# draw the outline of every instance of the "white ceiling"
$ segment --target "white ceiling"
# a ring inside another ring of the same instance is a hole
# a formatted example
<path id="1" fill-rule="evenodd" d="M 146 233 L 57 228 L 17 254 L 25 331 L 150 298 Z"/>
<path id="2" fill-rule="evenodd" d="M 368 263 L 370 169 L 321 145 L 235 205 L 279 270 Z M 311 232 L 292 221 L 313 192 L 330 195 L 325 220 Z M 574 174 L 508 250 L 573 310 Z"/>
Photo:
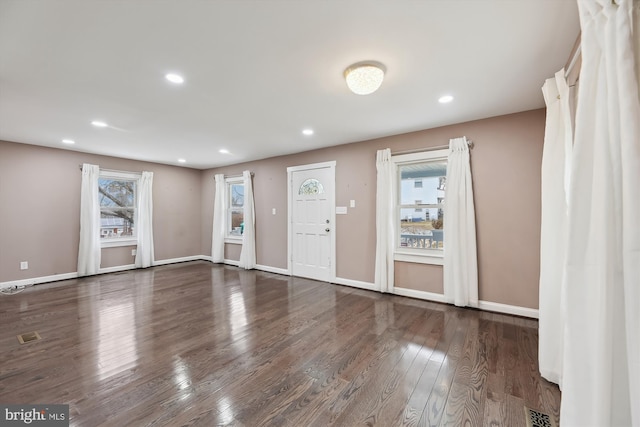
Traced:
<path id="1" fill-rule="evenodd" d="M 220 1 L 172 0 L 0 0 L 0 139 L 176 165 L 179 157 L 187 160 L 184 166 L 203 169 L 544 107 L 541 85 L 565 64 L 579 31 L 576 0 L 305 0 Z M 379 92 L 363 97 L 349 92 L 342 76 L 345 67 L 362 60 L 380 61 L 388 70 Z M 163 76 L 171 71 L 184 75 L 184 85 L 171 85 Z M 439 104 L 437 99 L 446 93 L 456 97 L 451 104 Z M 93 120 L 104 120 L 111 127 L 99 129 L 89 124 Z M 303 127 L 316 130 L 312 137 L 301 135 Z M 61 143 L 63 137 L 77 141 L 72 147 Z M 218 153 L 224 147 L 232 153 Z"/>

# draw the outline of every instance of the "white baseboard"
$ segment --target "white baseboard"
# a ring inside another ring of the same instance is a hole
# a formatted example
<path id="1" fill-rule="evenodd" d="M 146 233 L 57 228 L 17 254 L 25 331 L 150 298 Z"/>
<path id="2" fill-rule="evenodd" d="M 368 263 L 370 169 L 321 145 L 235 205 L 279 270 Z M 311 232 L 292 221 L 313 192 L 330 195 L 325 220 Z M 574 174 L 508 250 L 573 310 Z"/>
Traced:
<path id="1" fill-rule="evenodd" d="M 405 288 L 393 287 L 393 294 L 403 296 L 419 299 L 436 302 L 443 303 L 447 303 L 443 294 L 429 292 L 416 290 Z"/>
<path id="2" fill-rule="evenodd" d="M 290 274 L 289 270 L 282 268 L 273 267 L 264 265 L 256 265 L 256 269 L 259 270 L 267 272 L 289 276 Z"/>
<path id="3" fill-rule="evenodd" d="M 135 264 L 129 264 L 131 265 L 113 266 L 115 267 L 100 268 L 98 274 L 103 274 L 117 272 L 135 269 L 136 268 Z"/>
<path id="4" fill-rule="evenodd" d="M 539 313 L 538 309 L 509 305 L 494 302 L 484 301 L 479 301 L 478 307 L 480 310 L 489 311 L 520 316 L 525 317 L 537 319 L 539 318 Z"/>
<path id="5" fill-rule="evenodd" d="M 278 274 L 290 276 L 290 272 L 286 269 L 257 264 L 254 269 L 258 270 Z M 227 259 L 225 259 L 223 263 L 226 265 L 229 265 L 239 267 L 239 261 Z M 210 256 L 201 255 L 198 259 L 213 262 L 211 256 Z"/>
<path id="6" fill-rule="evenodd" d="M 373 283 L 355 280 L 337 277 L 332 281 L 332 283 L 349 286 L 373 291 L 379 291 Z"/>
<path id="7" fill-rule="evenodd" d="M 24 279 L 2 282 L 0 284 L 0 289 L 13 287 L 16 286 L 29 286 L 37 284 L 56 281 L 63 280 L 73 279 L 78 277 L 76 272 L 72 272 L 70 273 L 65 273 L 39 277 L 34 278 Z"/>
<path id="8" fill-rule="evenodd" d="M 525 317 L 538 319 L 538 310 L 525 307 L 516 306 L 493 302 L 485 301 L 479 301 L 477 308 L 481 310 L 514 315 Z M 434 293 L 403 288 L 394 288 L 393 294 L 404 296 L 431 301 L 442 303 L 446 303 L 446 300 L 443 294 Z"/>
<path id="9" fill-rule="evenodd" d="M 195 255 L 191 256 L 175 258 L 162 260 L 158 260 L 154 261 L 153 266 L 157 266 L 169 264 L 200 260 L 206 260 L 204 255 Z M 206 258 L 210 261 L 211 257 L 207 257 Z"/>
<path id="10" fill-rule="evenodd" d="M 480 310 L 502 313 L 537 319 L 539 318 L 539 311 L 535 309 L 487 301 L 479 301 L 478 306 Z M 0 289 L 18 286 L 29 286 L 37 284 L 77 278 L 77 272 L 73 272 L 47 276 L 9 281 L 4 282 L 0 282 Z M 392 294 L 441 303 L 447 303 L 443 294 L 434 293 L 404 288 L 395 287 Z M 331 282 L 336 284 L 374 291 L 378 291 L 374 283 L 367 282 L 337 277 Z M 203 255 L 192 256 L 155 261 L 153 265 L 156 266 L 198 260 L 211 261 L 211 257 Z M 135 269 L 135 264 L 111 267 L 100 269 L 99 274 L 118 272 Z M 285 269 L 263 265 L 256 265 L 256 269 L 268 272 L 285 275 L 290 275 L 289 271 Z M 223 263 L 235 266 L 239 266 L 239 261 L 225 259 Z"/>
<path id="11" fill-rule="evenodd" d="M 39 277 L 2 282 L 0 282 L 0 289 L 13 287 L 16 286 L 29 286 L 44 283 L 78 278 L 77 272 L 71 272 L 69 273 L 65 273 Z M 192 256 L 154 261 L 153 266 L 163 265 L 196 260 L 210 260 L 211 256 L 196 255 L 198 256 Z M 114 267 L 100 268 L 98 274 L 104 274 L 132 270 L 136 268 L 134 263 L 129 265 L 115 266 Z"/>

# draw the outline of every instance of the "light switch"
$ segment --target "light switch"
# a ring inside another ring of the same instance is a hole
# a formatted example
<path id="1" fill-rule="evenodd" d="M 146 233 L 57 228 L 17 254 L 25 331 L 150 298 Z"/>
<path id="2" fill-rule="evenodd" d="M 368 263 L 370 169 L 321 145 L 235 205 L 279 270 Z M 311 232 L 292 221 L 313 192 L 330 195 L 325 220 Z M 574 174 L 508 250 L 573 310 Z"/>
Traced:
<path id="1" fill-rule="evenodd" d="M 352 199 L 351 201 L 350 199 L 350 206 L 351 208 L 355 208 L 356 204 L 356 201 Z"/>
<path id="2" fill-rule="evenodd" d="M 276 208 L 272 208 L 272 215 L 276 215 Z"/>

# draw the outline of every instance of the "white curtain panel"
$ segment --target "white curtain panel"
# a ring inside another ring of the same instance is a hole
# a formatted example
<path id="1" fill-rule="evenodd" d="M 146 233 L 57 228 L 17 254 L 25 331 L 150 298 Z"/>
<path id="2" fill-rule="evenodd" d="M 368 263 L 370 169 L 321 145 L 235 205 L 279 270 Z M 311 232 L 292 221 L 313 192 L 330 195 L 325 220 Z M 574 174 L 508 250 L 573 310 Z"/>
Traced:
<path id="1" fill-rule="evenodd" d="M 152 193 L 153 173 L 144 171 L 142 174 L 138 184 L 138 199 L 136 228 L 137 240 L 137 247 L 135 261 L 136 268 L 145 268 L 153 266 L 154 260 L 153 223 L 152 225 L 153 212 Z"/>
<path id="2" fill-rule="evenodd" d="M 83 276 L 97 274 L 99 271 L 101 259 L 100 230 L 100 214 L 98 182 L 99 178 L 99 165 L 83 164 L 82 170 L 81 193 L 80 220 L 80 235 L 78 259 L 77 272 L 78 276 Z"/>
<path id="3" fill-rule="evenodd" d="M 244 196 L 243 218 L 244 224 L 244 229 L 242 239 L 242 247 L 239 260 L 239 267 L 247 269 L 252 269 L 256 267 L 256 254 L 255 231 L 255 215 L 254 200 L 252 184 L 252 177 L 250 171 L 244 171 L 243 174 Z"/>
<path id="4" fill-rule="evenodd" d="M 382 292 L 392 292 L 394 285 L 394 243 L 395 225 L 393 220 L 394 216 L 395 192 L 393 186 L 395 169 L 391 159 L 391 153 L 390 149 L 377 150 L 376 166 L 377 172 L 376 203 L 376 250 L 375 273 L 375 284 L 378 290 Z"/>
<path id="5" fill-rule="evenodd" d="M 540 278 L 539 287 L 539 369 L 542 376 L 548 380 L 561 385 L 562 359 L 564 332 L 563 314 L 561 310 L 561 299 L 568 232 L 568 195 L 571 166 L 571 154 L 573 139 L 572 121 L 570 105 L 572 92 L 567 83 L 564 69 L 556 73 L 554 78 L 547 79 L 542 89 L 547 109 L 541 173 L 542 182 L 541 197 L 541 205 Z"/>
<path id="6" fill-rule="evenodd" d="M 214 208 L 213 219 L 212 242 L 212 247 L 211 251 L 212 255 L 212 261 L 215 263 L 224 263 L 224 248 L 225 226 L 225 219 L 226 215 L 225 208 L 225 179 L 223 174 L 215 174 L 215 189 Z"/>
<path id="7" fill-rule="evenodd" d="M 478 282 L 475 213 L 473 195 L 469 148 L 466 137 L 450 139 L 446 184 L 444 230 L 444 257 L 443 276 L 444 296 L 446 301 L 457 306 L 478 306 Z"/>
<path id="8" fill-rule="evenodd" d="M 590 0 L 578 2 L 582 36 L 582 59 L 573 152 L 569 210 L 569 236 L 566 266 L 567 278 L 563 308 L 565 312 L 565 342 L 562 378 L 563 388 L 560 418 L 563 426 L 640 426 L 640 105 L 634 65 L 633 36 L 631 29 L 631 0 Z"/>

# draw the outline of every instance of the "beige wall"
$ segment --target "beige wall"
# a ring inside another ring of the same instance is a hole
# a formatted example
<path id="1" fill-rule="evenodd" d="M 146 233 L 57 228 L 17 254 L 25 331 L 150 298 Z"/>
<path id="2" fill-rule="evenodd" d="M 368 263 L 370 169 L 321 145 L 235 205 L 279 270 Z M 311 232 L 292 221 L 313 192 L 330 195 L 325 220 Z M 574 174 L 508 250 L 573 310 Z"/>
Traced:
<path id="1" fill-rule="evenodd" d="M 336 206 L 349 206 L 349 200 L 356 199 L 356 208 L 348 208 L 348 215 L 336 215 L 337 277 L 370 283 L 374 281 L 376 150 L 387 147 L 397 151 L 447 144 L 450 138 L 464 135 L 474 141 L 471 157 L 476 209 L 480 295 L 481 300 L 537 309 L 539 255 L 540 169 L 544 128 L 544 109 L 520 113 L 268 159 L 211 170 L 203 171 L 0 141 L 0 282 L 72 272 L 76 271 L 79 225 L 80 173 L 77 166 L 84 162 L 98 164 L 103 168 L 134 171 L 149 170 L 154 172 L 154 233 L 156 260 L 211 254 L 211 232 L 215 186 L 213 177 L 216 172 L 234 176 L 246 169 L 254 171 L 257 264 L 264 266 L 287 269 L 287 167 L 336 160 Z M 427 292 L 442 293 L 442 267 L 407 263 L 396 263 L 396 286 Z M 132 264 L 131 247 L 103 250 L 102 268 Z M 226 245 L 225 256 L 237 261 L 241 249 L 239 245 Z M 19 261 L 29 261 L 29 271 L 19 271 Z"/>
<path id="2" fill-rule="evenodd" d="M 98 164 L 102 168 L 138 172 L 145 170 L 155 172 L 153 185 L 155 258 L 160 260 L 199 255 L 201 246 L 201 171 L 190 169 L 88 154 L 71 151 L 0 141 L 0 282 L 76 272 L 79 236 L 80 189 L 81 178 L 79 164 L 86 163 Z M 135 261 L 130 247 L 103 249 L 101 268 L 131 264 Z M 19 266 L 20 261 L 29 261 L 29 269 L 20 271 Z"/>
<path id="3" fill-rule="evenodd" d="M 213 177 L 214 173 L 238 174 L 247 169 L 254 172 L 254 189 L 255 193 L 257 264 L 287 269 L 287 200 L 286 167 L 336 160 L 336 206 L 348 206 L 351 199 L 356 199 L 356 208 L 348 208 L 348 215 L 336 215 L 337 277 L 372 283 L 374 278 L 375 242 L 376 238 L 375 221 L 375 151 L 389 146 L 391 152 L 447 144 L 450 138 L 465 135 L 475 143 L 471 157 L 476 209 L 479 273 L 479 295 L 481 300 L 532 308 L 538 307 L 538 286 L 540 210 L 540 170 L 544 129 L 544 109 L 520 113 L 394 136 L 242 164 L 203 172 L 203 214 L 202 219 L 203 241 L 202 252 L 210 255 L 212 212 L 214 192 Z M 396 262 L 396 286 L 442 294 L 442 267 Z M 227 246 L 227 255 L 237 259 L 240 250 Z M 271 215 L 272 208 L 277 208 L 277 215 Z"/>

